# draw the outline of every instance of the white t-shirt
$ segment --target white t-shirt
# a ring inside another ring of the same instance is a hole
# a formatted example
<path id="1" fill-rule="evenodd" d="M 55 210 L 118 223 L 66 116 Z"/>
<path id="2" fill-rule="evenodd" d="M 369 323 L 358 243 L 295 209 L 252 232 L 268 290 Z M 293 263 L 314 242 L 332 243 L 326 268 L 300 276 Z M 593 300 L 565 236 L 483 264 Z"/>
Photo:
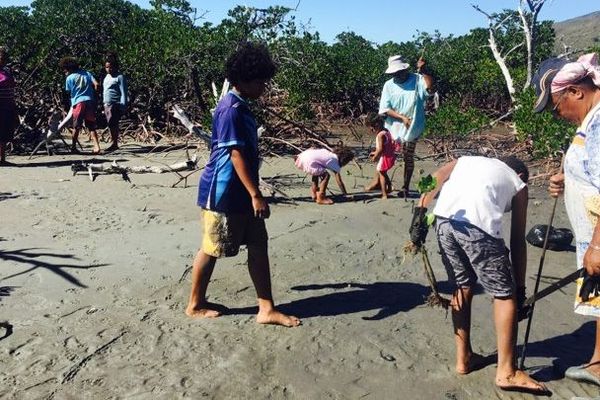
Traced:
<path id="1" fill-rule="evenodd" d="M 481 229 L 492 236 L 498 238 L 502 237 L 502 215 L 511 210 L 512 199 L 517 193 L 526 186 L 514 170 L 498 159 L 469 156 L 459 158 L 449 178 L 443 186 L 435 207 L 433 213 L 438 216 L 454 220 L 467 222 Z"/>

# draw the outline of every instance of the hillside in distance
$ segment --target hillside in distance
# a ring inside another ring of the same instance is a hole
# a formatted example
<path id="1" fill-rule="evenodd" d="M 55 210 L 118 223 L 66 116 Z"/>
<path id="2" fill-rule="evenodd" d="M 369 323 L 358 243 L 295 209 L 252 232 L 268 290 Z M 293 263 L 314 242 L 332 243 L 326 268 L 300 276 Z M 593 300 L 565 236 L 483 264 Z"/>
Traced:
<path id="1" fill-rule="evenodd" d="M 568 50 L 583 49 L 587 49 L 593 46 L 600 46 L 600 11 L 596 11 L 582 16 L 555 23 L 554 27 L 556 35 L 555 48 L 555 53 L 560 54 L 565 52 L 565 45 L 568 46 Z"/>

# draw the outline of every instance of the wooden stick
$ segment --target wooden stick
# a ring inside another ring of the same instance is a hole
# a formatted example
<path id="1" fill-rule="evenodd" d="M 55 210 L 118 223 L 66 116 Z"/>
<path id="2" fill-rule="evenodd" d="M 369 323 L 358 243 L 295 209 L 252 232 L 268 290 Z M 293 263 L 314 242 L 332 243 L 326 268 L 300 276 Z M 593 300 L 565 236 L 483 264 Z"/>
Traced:
<path id="1" fill-rule="evenodd" d="M 549 220 L 543 244 L 541 257 L 539 262 L 538 271 L 534 288 L 534 292 L 533 297 L 537 294 L 543 269 L 550 231 L 555 216 L 555 212 L 559 198 L 558 196 L 554 198 L 552 211 Z M 531 327 L 533 314 L 535 307 L 535 303 L 533 303 L 528 314 L 528 318 L 521 355 L 519 363 L 519 369 L 523 370 Z M 560 171 L 563 171 L 565 155 L 563 154 L 561 162 Z"/>

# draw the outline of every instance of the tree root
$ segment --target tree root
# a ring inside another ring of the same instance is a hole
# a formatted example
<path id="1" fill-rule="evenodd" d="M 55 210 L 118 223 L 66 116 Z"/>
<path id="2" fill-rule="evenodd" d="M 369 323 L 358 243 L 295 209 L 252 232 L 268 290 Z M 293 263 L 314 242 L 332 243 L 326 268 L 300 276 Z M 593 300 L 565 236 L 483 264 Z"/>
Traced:
<path id="1" fill-rule="evenodd" d="M 437 289 L 437 281 L 431 267 L 426 249 L 424 245 L 418 246 L 409 240 L 405 244 L 403 247 L 404 257 L 408 255 L 414 256 L 420 252 L 422 256 L 424 269 L 432 292 L 426 299 L 425 304 L 431 307 L 441 307 L 447 311 L 450 305 L 450 300 L 441 296 Z"/>

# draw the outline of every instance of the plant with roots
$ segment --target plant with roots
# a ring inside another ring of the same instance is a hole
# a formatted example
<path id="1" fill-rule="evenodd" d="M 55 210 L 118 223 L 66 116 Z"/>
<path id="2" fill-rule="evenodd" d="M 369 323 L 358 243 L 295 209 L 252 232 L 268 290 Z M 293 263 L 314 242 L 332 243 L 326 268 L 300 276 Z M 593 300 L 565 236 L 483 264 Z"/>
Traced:
<path id="1" fill-rule="evenodd" d="M 426 304 L 432 307 L 441 307 L 447 310 L 451 301 L 441 296 L 437 289 L 437 282 L 431 266 L 426 248 L 424 243 L 416 243 L 410 240 L 403 247 L 405 257 L 409 254 L 413 256 L 421 252 L 424 268 L 432 293 L 426 298 Z M 437 185 L 437 179 L 430 174 L 421 178 L 417 185 L 419 192 L 423 195 L 436 189 Z M 418 227 L 412 227 L 412 229 L 427 229 L 433 224 L 435 217 L 432 213 L 424 215 L 426 209 L 419 207 L 418 214 L 416 218 L 419 223 Z M 425 227 L 420 226 L 425 223 Z"/>

